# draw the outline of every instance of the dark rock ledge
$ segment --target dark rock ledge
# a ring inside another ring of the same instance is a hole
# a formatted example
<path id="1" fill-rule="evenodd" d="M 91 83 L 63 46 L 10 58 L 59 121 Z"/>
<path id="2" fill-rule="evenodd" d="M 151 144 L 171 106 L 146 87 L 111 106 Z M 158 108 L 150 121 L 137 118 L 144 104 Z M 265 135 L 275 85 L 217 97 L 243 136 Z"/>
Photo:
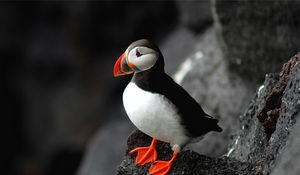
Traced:
<path id="1" fill-rule="evenodd" d="M 300 64 L 298 64 L 300 57 L 299 53 L 284 64 L 280 73 L 274 73 L 266 75 L 266 79 L 263 85 L 257 91 L 257 93 L 245 113 L 240 118 L 241 127 L 236 132 L 235 137 L 226 156 L 215 158 L 205 156 L 189 150 L 184 150 L 175 161 L 169 174 L 172 175 L 187 174 L 191 175 L 195 174 L 200 175 L 242 175 L 252 175 L 271 174 L 275 168 L 279 172 L 277 165 L 280 167 L 284 164 L 290 164 L 294 160 L 285 158 L 285 154 L 292 154 L 287 145 L 291 145 L 292 141 L 299 137 L 296 133 L 300 133 L 296 131 L 298 127 L 293 127 L 297 122 L 299 116 L 300 102 Z M 128 148 L 126 152 L 126 156 L 117 170 L 117 175 L 143 175 L 148 174 L 149 164 L 139 167 L 134 164 L 135 159 L 135 155 L 129 155 L 128 151 L 136 147 L 150 145 L 151 138 L 139 131 L 135 131 L 128 137 Z M 157 146 L 158 154 L 160 160 L 169 160 L 172 154 L 169 144 L 159 142 Z M 300 169 L 297 166 L 288 168 L 295 174 L 299 173 Z M 290 132 L 295 133 L 290 136 Z"/>
<path id="2" fill-rule="evenodd" d="M 170 175 L 179 175 L 185 174 L 190 175 L 194 174 L 213 175 L 222 175 L 226 174 L 235 175 L 250 175 L 255 173 L 253 165 L 248 163 L 244 163 L 228 157 L 214 158 L 208 157 L 189 150 L 185 150 L 178 156 L 173 165 L 171 170 Z M 144 166 L 138 167 L 134 164 L 135 156 L 128 155 L 128 151 L 136 147 L 150 145 L 151 141 L 151 137 L 148 136 L 137 130 L 138 131 L 133 132 L 128 139 L 128 149 L 125 157 L 121 164 L 118 168 L 118 175 L 146 175 L 150 166 L 150 163 Z M 172 153 L 169 144 L 158 142 L 157 147 L 158 155 L 160 160 L 170 160 Z"/>

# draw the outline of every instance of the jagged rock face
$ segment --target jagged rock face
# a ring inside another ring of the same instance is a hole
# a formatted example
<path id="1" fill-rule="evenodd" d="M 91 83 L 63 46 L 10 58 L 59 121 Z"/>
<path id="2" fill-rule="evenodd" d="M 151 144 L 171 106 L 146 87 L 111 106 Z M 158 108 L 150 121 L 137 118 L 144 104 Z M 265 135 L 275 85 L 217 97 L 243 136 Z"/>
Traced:
<path id="1" fill-rule="evenodd" d="M 286 146 L 282 151 L 282 153 L 278 156 L 278 160 L 275 167 L 273 172 L 271 173 L 274 175 L 281 175 L 285 174 L 292 175 L 298 175 L 300 172 L 299 161 L 300 163 L 300 148 L 299 150 L 300 142 L 300 122 L 297 122 L 293 128 L 287 142 Z M 296 116 L 296 119 L 300 117 L 298 112 L 298 116 Z"/>
<path id="2" fill-rule="evenodd" d="M 300 37 L 300 20 L 299 15 L 300 11 L 299 7 L 300 3 L 299 1 L 291 1 L 277 0 L 264 2 L 258 1 L 242 1 L 236 2 L 220 0 L 216 0 L 216 10 L 221 26 L 221 37 L 225 44 L 224 49 L 227 54 L 226 58 L 229 62 L 229 66 L 235 71 L 245 78 L 258 82 L 263 81 L 263 75 L 271 72 L 275 72 L 280 69 L 280 65 L 284 63 L 287 57 L 288 58 L 299 50 L 300 45 L 299 41 Z"/>
<path id="3" fill-rule="evenodd" d="M 279 74 L 268 74 L 264 83 L 259 90 L 257 95 L 256 95 L 247 111 L 240 119 L 242 125 L 236 136 L 229 154 L 229 156 L 239 160 L 254 163 L 257 167 L 257 171 L 266 174 L 271 173 L 275 166 L 278 158 L 283 150 L 287 149 L 286 146 L 288 139 L 294 140 L 294 137 L 299 137 L 299 135 L 294 135 L 289 137 L 290 132 L 292 131 L 299 115 L 300 103 L 300 65 L 299 63 L 300 57 L 299 53 L 291 59 L 283 68 L 282 72 Z M 267 117 L 263 119 L 261 119 L 262 113 Z M 285 164 L 288 161 L 294 161 L 285 159 Z M 280 156 L 286 157 L 284 154 Z M 291 168 L 291 172 L 295 170 Z M 265 125 L 267 121 L 269 124 Z"/>

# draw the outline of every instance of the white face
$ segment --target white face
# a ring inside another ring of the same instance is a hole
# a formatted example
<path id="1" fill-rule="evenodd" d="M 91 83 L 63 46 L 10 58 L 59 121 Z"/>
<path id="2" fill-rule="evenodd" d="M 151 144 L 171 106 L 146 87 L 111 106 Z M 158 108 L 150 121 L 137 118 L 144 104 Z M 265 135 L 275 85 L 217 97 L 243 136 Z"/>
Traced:
<path id="1" fill-rule="evenodd" d="M 135 70 L 136 72 L 143 71 L 147 70 L 154 66 L 159 56 L 159 53 L 154 50 L 147 47 L 135 47 L 128 53 L 127 60 L 128 65 L 135 65 L 136 68 L 138 68 L 138 70 Z"/>

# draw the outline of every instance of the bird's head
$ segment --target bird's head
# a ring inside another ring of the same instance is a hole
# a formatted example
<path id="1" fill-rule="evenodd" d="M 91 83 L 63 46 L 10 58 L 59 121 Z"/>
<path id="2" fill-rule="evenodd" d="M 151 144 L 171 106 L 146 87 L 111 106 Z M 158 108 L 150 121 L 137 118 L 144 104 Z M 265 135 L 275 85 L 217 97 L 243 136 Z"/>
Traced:
<path id="1" fill-rule="evenodd" d="M 163 60 L 162 55 L 157 46 L 155 45 L 150 41 L 146 39 L 142 39 L 132 43 L 126 50 L 119 58 L 116 62 L 114 66 L 114 77 L 118 76 L 125 75 L 133 73 L 137 73 L 145 71 L 151 69 L 155 67 L 162 67 L 163 70 L 164 63 Z"/>

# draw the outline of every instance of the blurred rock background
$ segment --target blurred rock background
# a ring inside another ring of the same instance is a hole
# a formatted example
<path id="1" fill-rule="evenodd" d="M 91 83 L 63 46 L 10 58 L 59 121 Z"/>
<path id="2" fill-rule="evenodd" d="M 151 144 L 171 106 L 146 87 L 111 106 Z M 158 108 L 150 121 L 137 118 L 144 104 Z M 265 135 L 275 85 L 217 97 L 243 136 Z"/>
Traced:
<path id="1" fill-rule="evenodd" d="M 114 174 L 125 153 L 127 136 L 133 131 L 134 127 L 127 118 L 122 106 L 122 92 L 131 77 L 113 78 L 112 69 L 115 61 L 132 41 L 142 38 L 150 38 L 158 44 L 166 59 L 166 71 L 192 95 L 204 108 L 210 114 L 220 119 L 220 124 L 224 129 L 223 134 L 210 134 L 201 142 L 190 146 L 194 151 L 211 156 L 220 156 L 227 153 L 232 137 L 240 126 L 239 117 L 246 109 L 260 84 L 262 84 L 266 73 L 279 71 L 282 64 L 300 49 L 300 1 L 231 1 L 213 0 L 211 1 L 183 1 L 139 2 L 135 1 L 117 2 L 104 1 L 98 2 L 0 2 L 0 49 L 3 74 L 3 97 L 4 111 L 1 124 L 3 138 L 1 162 L 1 168 L 5 174 L 32 175 L 55 174 L 77 174 L 81 175 Z M 276 172 L 282 172 L 277 166 Z M 295 147 L 291 142 L 291 147 Z"/>

